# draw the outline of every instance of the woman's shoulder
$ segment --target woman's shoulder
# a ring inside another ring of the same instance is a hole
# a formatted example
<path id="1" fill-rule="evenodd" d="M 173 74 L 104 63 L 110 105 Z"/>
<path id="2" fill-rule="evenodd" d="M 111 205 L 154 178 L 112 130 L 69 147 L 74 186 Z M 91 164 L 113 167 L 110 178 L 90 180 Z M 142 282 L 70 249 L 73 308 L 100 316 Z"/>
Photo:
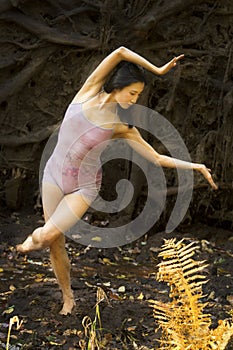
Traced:
<path id="1" fill-rule="evenodd" d="M 78 104 L 83 103 L 93 97 L 94 96 L 92 96 L 89 94 L 88 93 L 84 94 L 78 94 L 80 93 L 76 94 L 72 101 L 71 100 L 71 104 Z"/>
<path id="2" fill-rule="evenodd" d="M 95 88 L 91 88 L 89 89 L 80 89 L 76 94 L 71 102 L 71 104 L 74 103 L 83 103 L 89 100 L 101 92 L 101 90 Z"/>

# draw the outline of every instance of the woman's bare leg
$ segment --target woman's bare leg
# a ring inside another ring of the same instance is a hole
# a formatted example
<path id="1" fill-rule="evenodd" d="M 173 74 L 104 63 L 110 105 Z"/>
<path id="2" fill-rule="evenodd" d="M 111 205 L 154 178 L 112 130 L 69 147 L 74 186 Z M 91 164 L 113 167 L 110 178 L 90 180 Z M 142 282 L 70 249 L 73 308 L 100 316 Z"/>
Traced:
<path id="1" fill-rule="evenodd" d="M 74 307 L 75 303 L 72 288 L 71 290 L 70 269 L 70 264 L 67 253 L 65 247 L 65 239 L 64 235 L 62 235 L 50 245 L 50 256 L 52 267 L 62 292 L 63 302 L 63 306 L 60 314 L 67 315 L 65 314 L 71 313 L 73 307 Z"/>
<path id="2" fill-rule="evenodd" d="M 65 315 L 71 311 L 75 303 L 70 281 L 70 265 L 67 253 L 65 247 L 65 238 L 63 232 L 74 225 L 77 221 L 86 211 L 89 205 L 80 195 L 74 194 L 64 196 L 58 187 L 48 184 L 44 184 L 42 193 L 45 219 L 45 225 L 42 227 L 35 230 L 32 235 L 28 237 L 22 245 L 17 246 L 18 250 L 25 253 L 34 249 L 39 249 L 50 245 L 50 255 L 52 266 L 62 292 L 64 305 L 60 313 Z"/>
<path id="3" fill-rule="evenodd" d="M 70 273 L 70 264 L 67 252 L 65 248 L 65 237 L 62 233 L 50 246 L 50 258 L 52 266 L 60 288 L 62 292 L 63 300 L 63 306 L 60 314 L 66 315 L 71 312 L 75 304 L 73 293 L 71 288 Z M 64 196 L 60 189 L 52 187 L 52 185 L 45 183 L 43 186 L 42 195 L 44 214 L 45 222 L 47 222 L 54 212 L 57 206 L 61 200 Z"/>

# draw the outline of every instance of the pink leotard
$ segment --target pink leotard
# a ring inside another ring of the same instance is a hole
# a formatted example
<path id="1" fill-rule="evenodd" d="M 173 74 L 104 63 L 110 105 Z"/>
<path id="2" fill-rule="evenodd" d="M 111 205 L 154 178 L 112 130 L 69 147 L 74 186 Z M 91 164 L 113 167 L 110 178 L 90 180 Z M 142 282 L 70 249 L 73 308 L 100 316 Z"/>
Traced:
<path id="1" fill-rule="evenodd" d="M 113 129 L 101 127 L 96 125 L 87 119 L 82 108 L 82 103 L 70 104 L 66 112 L 59 131 L 57 144 L 45 167 L 42 181 L 51 183 L 57 185 L 61 189 L 64 194 L 73 193 L 78 193 L 83 195 L 87 200 L 92 201 L 97 197 L 101 184 L 102 176 L 100 156 L 102 152 L 106 147 L 108 142 L 111 138 L 113 133 Z"/>

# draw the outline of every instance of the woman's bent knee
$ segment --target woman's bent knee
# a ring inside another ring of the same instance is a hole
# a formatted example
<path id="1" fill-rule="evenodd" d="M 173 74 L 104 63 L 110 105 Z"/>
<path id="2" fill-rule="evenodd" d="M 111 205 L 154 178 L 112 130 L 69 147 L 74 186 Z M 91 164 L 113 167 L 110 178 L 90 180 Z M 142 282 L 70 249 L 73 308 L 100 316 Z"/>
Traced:
<path id="1" fill-rule="evenodd" d="M 37 228 L 33 233 L 33 238 L 36 242 L 41 244 L 44 247 L 48 247 L 52 245 L 53 243 L 54 242 L 59 239 L 62 238 L 63 235 L 62 234 L 59 230 L 55 229 L 56 230 L 48 230 L 44 227 L 39 227 L 41 228 Z"/>

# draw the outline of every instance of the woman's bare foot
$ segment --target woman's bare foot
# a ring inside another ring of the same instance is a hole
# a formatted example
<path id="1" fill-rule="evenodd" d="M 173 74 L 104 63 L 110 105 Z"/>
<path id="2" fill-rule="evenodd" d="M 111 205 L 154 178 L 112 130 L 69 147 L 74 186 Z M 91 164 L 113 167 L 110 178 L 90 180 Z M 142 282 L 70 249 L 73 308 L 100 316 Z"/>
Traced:
<path id="1" fill-rule="evenodd" d="M 61 311 L 60 310 L 59 314 L 64 315 L 70 314 L 71 313 L 73 308 L 76 304 L 74 299 L 73 297 L 71 298 L 67 298 L 66 301 L 64 301 L 63 307 Z"/>
<path id="2" fill-rule="evenodd" d="M 26 254 L 27 253 L 34 250 L 38 250 L 43 248 L 40 242 L 36 243 L 35 243 L 33 239 L 32 235 L 29 235 L 26 239 L 22 244 L 18 244 L 16 247 L 16 249 L 18 252 Z"/>
<path id="3" fill-rule="evenodd" d="M 16 246 L 16 250 L 21 253 L 26 253 L 32 250 L 33 250 L 33 246 L 34 246 L 31 234 L 30 236 L 27 237 L 25 241 L 21 244 L 19 244 Z"/>

